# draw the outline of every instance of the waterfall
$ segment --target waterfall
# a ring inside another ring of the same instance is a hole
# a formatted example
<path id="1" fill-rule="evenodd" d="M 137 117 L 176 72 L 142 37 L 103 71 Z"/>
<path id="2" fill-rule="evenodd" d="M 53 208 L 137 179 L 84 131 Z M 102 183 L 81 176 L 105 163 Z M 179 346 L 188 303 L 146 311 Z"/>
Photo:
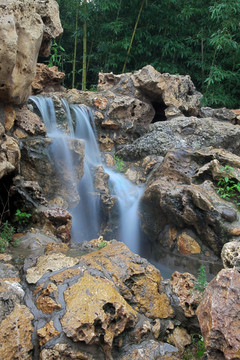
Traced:
<path id="1" fill-rule="evenodd" d="M 68 146 L 68 142 L 72 139 L 82 139 L 85 144 L 84 174 L 78 184 L 77 188 L 80 200 L 77 206 L 73 209 L 69 209 L 73 217 L 72 234 L 73 240 L 76 242 L 93 239 L 99 236 L 100 222 L 100 199 L 95 191 L 93 178 L 96 166 L 102 165 L 104 170 L 109 176 L 109 183 L 111 191 L 111 195 L 116 197 L 119 210 L 119 237 L 117 240 L 124 242 L 133 252 L 139 252 L 139 242 L 140 226 L 138 212 L 138 207 L 140 199 L 143 193 L 143 188 L 138 186 L 130 181 L 123 175 L 114 171 L 103 164 L 101 160 L 101 156 L 96 138 L 96 130 L 94 121 L 91 112 L 84 106 L 73 105 L 69 106 L 65 100 L 62 100 L 63 106 L 68 124 L 68 133 L 64 133 L 57 124 L 54 106 L 52 99 L 39 96 L 30 98 L 37 107 L 40 112 L 47 129 L 47 135 L 52 139 L 52 143 L 50 147 L 50 153 L 57 167 L 60 162 L 64 162 L 67 169 L 71 174 L 74 174 L 73 162 Z"/>

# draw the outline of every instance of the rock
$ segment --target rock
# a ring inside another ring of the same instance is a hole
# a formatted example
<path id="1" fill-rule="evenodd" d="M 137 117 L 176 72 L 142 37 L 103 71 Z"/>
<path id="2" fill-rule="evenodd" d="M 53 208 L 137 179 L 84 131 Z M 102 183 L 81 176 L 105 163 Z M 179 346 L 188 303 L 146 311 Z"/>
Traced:
<path id="1" fill-rule="evenodd" d="M 46 128 L 44 124 L 41 120 L 38 115 L 35 114 L 26 107 L 28 106 L 22 106 L 16 110 L 16 122 L 17 126 L 18 126 L 27 133 L 31 135 L 45 135 L 46 133 Z"/>
<path id="2" fill-rule="evenodd" d="M 60 334 L 60 332 L 55 329 L 53 321 L 51 321 L 47 323 L 46 324 L 43 328 L 37 330 L 37 334 L 40 340 L 39 341 L 40 346 L 44 345 L 46 343 L 52 339 Z"/>
<path id="3" fill-rule="evenodd" d="M 33 357 L 29 354 L 33 347 L 31 340 L 32 340 L 33 328 L 31 321 L 33 320 L 33 316 L 27 307 L 23 305 L 16 304 L 12 312 L 1 322 L 0 344 L 0 358 L 3 359 L 13 360 L 16 359 L 29 360 Z"/>
<path id="4" fill-rule="evenodd" d="M 72 217 L 71 215 L 67 210 L 55 207 L 56 208 L 50 208 L 40 207 L 38 210 L 38 216 L 37 214 L 38 222 L 38 223 L 42 225 L 45 232 L 47 232 L 47 231 L 51 233 L 65 242 L 69 242 L 71 238 Z"/>
<path id="5" fill-rule="evenodd" d="M 222 249 L 221 256 L 224 267 L 225 268 L 234 268 L 240 272 L 240 242 L 238 241 L 232 241 L 225 244 Z"/>
<path id="6" fill-rule="evenodd" d="M 3 139 L 4 140 L 0 140 L 0 179 L 5 176 L 11 173 L 18 173 L 19 169 L 19 164 L 21 155 L 18 143 L 14 138 L 7 135 L 5 135 Z M 1 128 L 2 124 L 0 127 L 0 131 L 1 133 Z M 4 128 L 2 126 L 3 130 L 4 132 Z"/>
<path id="7" fill-rule="evenodd" d="M 233 111 L 225 108 L 213 109 L 209 107 L 201 107 L 199 114 L 199 117 L 204 118 L 210 117 L 214 119 L 214 120 L 225 121 L 233 122 L 234 118 L 235 120 L 235 115 Z"/>
<path id="8" fill-rule="evenodd" d="M 6 277 L 7 273 L 5 273 L 3 277 L 3 278 L 0 279 L 0 323 L 13 311 L 16 304 L 20 305 L 23 304 L 23 301 L 25 293 L 22 287 L 19 282 L 21 282 L 19 278 L 10 277 Z M 1 272 L 5 269 L 1 268 Z"/>
<path id="9" fill-rule="evenodd" d="M 149 340 L 151 341 L 145 341 L 140 344 L 140 345 L 133 347 L 131 347 L 129 353 L 120 358 L 122 359 L 120 360 L 159 360 L 157 359 L 166 360 L 180 360 L 180 357 L 178 355 L 178 349 L 175 347 L 167 343 L 159 343 L 153 340 Z"/>
<path id="10" fill-rule="evenodd" d="M 77 259 L 71 258 L 66 256 L 62 254 L 49 254 L 51 255 L 42 256 L 38 258 L 36 266 L 32 267 L 27 270 L 26 279 L 29 284 L 36 284 L 41 278 L 46 273 L 55 271 L 60 270 L 66 267 L 71 267 L 77 264 L 79 260 Z"/>
<path id="11" fill-rule="evenodd" d="M 35 76 L 37 59 L 39 52 L 44 56 L 48 56 L 52 38 L 54 38 L 62 33 L 62 28 L 60 23 L 58 5 L 55 0 L 43 1 L 38 0 L 36 1 L 30 0 L 22 1 L 6 2 L 0 4 L 1 19 L 0 26 L 0 36 L 2 40 L 2 45 L 0 53 L 0 76 L 1 80 L 0 89 L 0 101 L 6 103 L 23 104 L 27 99 L 31 90 L 31 84 Z"/>
<path id="12" fill-rule="evenodd" d="M 200 106 L 200 100 L 202 95 L 196 91 L 196 89 L 189 76 L 174 75 L 166 74 L 161 74 L 157 71 L 152 67 L 152 66 L 148 65 L 143 68 L 132 75 L 133 82 L 134 86 L 138 89 L 149 98 L 153 101 L 163 101 L 165 105 L 169 107 L 174 106 L 182 111 L 189 116 L 194 116 L 198 115 L 199 110 Z"/>
<path id="13" fill-rule="evenodd" d="M 58 163 L 59 167 L 57 167 L 55 163 L 48 161 L 51 156 L 51 140 L 47 138 L 35 137 L 22 140 L 22 148 L 21 155 L 22 153 L 21 166 L 21 175 L 28 181 L 36 181 L 42 189 L 43 196 L 48 200 L 56 198 L 56 194 L 62 198 L 66 204 L 67 207 L 72 206 L 72 207 L 76 206 L 79 200 L 79 196 L 77 190 L 77 185 L 82 176 L 84 171 L 83 167 L 84 157 L 84 144 L 82 140 L 76 139 L 69 139 L 66 145 L 70 150 L 70 156 L 72 156 L 74 165 L 74 169 L 70 169 L 63 166 L 61 162 Z M 42 174 L 45 174 L 44 178 Z"/>
<path id="14" fill-rule="evenodd" d="M 46 64 L 38 63 L 36 66 L 36 75 L 34 80 L 32 84 L 32 91 L 33 95 L 36 95 L 40 93 L 45 93 L 57 91 L 61 91 L 64 89 L 62 85 L 61 84 L 65 77 L 65 73 L 58 71 L 58 68 L 55 66 L 50 67 Z"/>
<path id="15" fill-rule="evenodd" d="M 77 359 L 86 360 L 94 360 L 94 359 L 91 355 L 84 352 L 79 351 L 75 350 L 70 346 L 66 344 L 56 344 L 53 349 L 43 349 L 40 354 L 40 360 L 61 360 L 66 359 L 73 360 Z"/>
<path id="16" fill-rule="evenodd" d="M 188 318 L 194 317 L 196 313 L 196 310 L 200 302 L 200 300 L 198 292 L 194 292 L 193 290 L 196 279 L 194 276 L 189 273 L 184 273 L 182 274 L 176 271 L 172 275 L 170 280 L 170 284 L 173 292 L 178 298 L 179 304 L 184 312 L 185 317 Z"/>
<path id="17" fill-rule="evenodd" d="M 201 253 L 201 249 L 198 243 L 190 236 L 184 232 L 177 237 L 177 241 L 178 251 L 182 254 L 197 254 Z"/>
<path id="18" fill-rule="evenodd" d="M 63 253 L 63 254 L 68 252 L 69 250 L 69 246 L 65 243 L 59 243 L 51 242 L 47 244 L 45 248 L 45 254 L 48 255 L 52 253 Z"/>
<path id="19" fill-rule="evenodd" d="M 188 238 L 188 245 L 186 245 L 186 236 L 178 235 L 177 245 L 182 254 L 200 253 L 200 246 L 203 250 L 203 245 L 213 250 L 216 255 L 220 255 L 223 245 L 235 236 L 231 229 L 240 229 L 239 217 L 236 211 L 237 209 L 233 203 L 226 201 L 218 195 L 216 185 L 220 176 L 225 176 L 220 170 L 227 163 L 234 168 L 234 178 L 238 179 L 240 172 L 240 158 L 237 156 L 222 150 L 213 149 L 204 151 L 195 151 L 180 149 L 176 149 L 169 152 L 165 157 L 163 162 L 154 169 L 149 177 L 144 195 L 142 196 L 140 209 L 142 216 L 142 221 L 144 230 L 148 235 L 150 240 L 160 243 L 165 246 L 167 243 L 170 248 L 174 248 L 174 240 L 170 240 L 169 228 L 174 227 L 178 233 L 182 234 L 187 233 L 192 239 Z M 168 237 L 166 241 L 166 231 L 168 231 Z"/>
<path id="20" fill-rule="evenodd" d="M 191 336 L 187 333 L 186 329 L 178 327 L 174 329 L 173 333 L 168 336 L 168 342 L 173 345 L 180 350 L 182 350 L 183 351 L 186 346 L 191 344 L 192 342 Z"/>
<path id="21" fill-rule="evenodd" d="M 159 318 L 165 318 L 172 316 L 173 312 L 168 298 L 165 294 L 161 292 L 161 284 L 162 278 L 160 272 L 146 261 L 130 251 L 123 243 L 117 242 L 113 242 L 99 251 L 93 252 L 87 255 L 82 256 L 81 260 L 87 265 L 93 268 L 96 268 L 102 271 L 108 271 L 116 285 L 118 286 L 122 296 L 139 312 L 144 314 L 149 317 L 154 319 Z"/>
<path id="22" fill-rule="evenodd" d="M 16 118 L 16 113 L 15 109 L 11 106 L 7 106 L 4 108 L 5 122 L 5 130 L 6 132 L 12 129 L 13 126 Z"/>
<path id="23" fill-rule="evenodd" d="M 180 116 L 167 121 L 154 123 L 151 128 L 151 131 L 137 139 L 131 144 L 123 146 L 116 154 L 127 160 L 134 160 L 143 158 L 150 155 L 156 155 L 165 156 L 168 151 L 174 147 L 181 149 L 192 149 L 194 150 L 203 149 L 211 146 L 215 148 L 222 148 L 233 153 L 238 155 L 240 152 L 240 130 L 238 127 L 228 123 L 215 121 L 211 118 L 200 119 L 195 117 L 188 117 Z"/>
<path id="24" fill-rule="evenodd" d="M 62 328 L 66 335 L 75 341 L 84 341 L 86 344 L 101 343 L 107 354 L 110 352 L 114 338 L 123 332 L 127 328 L 133 328 L 136 321 L 136 313 L 120 295 L 115 288 L 113 283 L 106 279 L 91 276 L 86 270 L 83 276 L 72 286 L 64 292 L 64 296 L 66 303 L 66 312 L 61 320 Z"/>
<path id="25" fill-rule="evenodd" d="M 239 295 L 240 291 L 240 275 L 238 271 L 234 269 L 225 269 L 220 271 L 216 277 L 211 281 L 205 291 L 204 296 L 197 310 L 197 314 L 209 360 L 224 359 L 232 360 L 240 357 L 240 340 L 239 335 L 240 313 L 240 299 Z"/>
<path id="26" fill-rule="evenodd" d="M 22 176 L 17 175 L 19 176 L 14 177 L 13 180 L 13 184 L 10 189 L 10 192 L 11 196 L 14 196 L 15 202 L 15 206 L 18 207 L 18 202 L 20 209 L 23 205 L 32 212 L 34 210 L 31 208 L 35 208 L 41 205 L 46 205 L 46 199 L 44 198 L 42 189 L 36 181 L 25 181 Z"/>

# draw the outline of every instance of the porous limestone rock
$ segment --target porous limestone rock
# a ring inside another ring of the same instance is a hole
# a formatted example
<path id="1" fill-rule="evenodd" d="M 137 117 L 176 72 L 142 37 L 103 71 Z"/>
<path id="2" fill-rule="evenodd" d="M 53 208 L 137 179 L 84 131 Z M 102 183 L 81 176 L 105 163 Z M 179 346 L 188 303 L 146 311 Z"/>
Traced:
<path id="1" fill-rule="evenodd" d="M 0 343 L 0 358 L 3 359 L 13 360 L 16 359 L 26 360 L 30 360 L 32 357 L 30 353 L 33 347 L 32 341 L 33 327 L 31 321 L 33 320 L 33 316 L 30 311 L 27 307 L 23 305 L 15 304 L 13 311 L 1 322 Z"/>
<path id="2" fill-rule="evenodd" d="M 44 274 L 62 269 L 66 267 L 71 267 L 77 264 L 79 260 L 77 259 L 71 258 L 59 253 L 56 254 L 44 255 L 38 258 L 36 265 L 36 266 L 32 267 L 27 270 L 26 279 L 29 284 L 36 284 L 38 281 Z"/>
<path id="3" fill-rule="evenodd" d="M 111 350 L 114 338 L 123 332 L 127 328 L 131 328 L 135 326 L 137 314 L 118 292 L 115 288 L 113 283 L 106 279 L 91 276 L 86 270 L 84 276 L 79 278 L 77 282 L 64 292 L 64 296 L 66 304 L 66 312 L 61 320 L 62 328 L 66 335 L 76 341 L 83 341 L 87 344 L 100 343 L 107 353 Z"/>
<path id="4" fill-rule="evenodd" d="M 22 130 L 31 135 L 45 135 L 46 133 L 46 128 L 44 124 L 41 120 L 40 117 L 28 109 L 27 106 L 23 106 L 16 109 L 16 125 Z"/>
<path id="5" fill-rule="evenodd" d="M 132 348 L 131 349 L 128 354 L 124 355 L 120 360 L 160 360 L 179 360 L 181 359 L 178 353 L 178 349 L 175 347 L 167 343 L 159 343 L 153 340 L 149 340 L 151 341 L 145 341 L 143 342 L 139 345 Z"/>
<path id="6" fill-rule="evenodd" d="M 173 292 L 177 297 L 180 305 L 183 311 L 186 318 L 190 318 L 195 316 L 196 314 L 196 310 L 200 302 L 200 299 L 199 294 L 197 291 L 193 291 L 196 279 L 194 276 L 189 273 L 180 273 L 176 271 L 172 275 L 170 280 L 170 284 Z"/>
<path id="7" fill-rule="evenodd" d="M 40 354 L 40 360 L 61 360 L 66 359 L 73 360 L 77 359 L 81 360 L 97 360 L 96 358 L 94 359 L 92 355 L 85 353 L 87 352 L 82 352 L 74 349 L 66 344 L 56 344 L 53 349 L 43 349 Z"/>
<path id="8" fill-rule="evenodd" d="M 36 95 L 44 92 L 45 93 L 57 91 L 60 91 L 64 89 L 62 85 L 61 84 L 65 77 L 65 73 L 58 71 L 58 68 L 55 66 L 50 67 L 46 64 L 38 63 L 36 67 L 36 75 L 32 84 L 32 91 L 33 95 Z"/>
<path id="9" fill-rule="evenodd" d="M 130 251 L 125 244 L 118 242 L 113 242 L 99 251 L 93 252 L 87 255 L 82 256 L 81 260 L 87 265 L 93 268 L 96 268 L 102 271 L 108 271 L 112 278 L 119 288 L 122 295 L 137 311 L 145 314 L 149 317 L 154 319 L 159 318 L 166 318 L 173 315 L 173 310 L 170 305 L 170 301 L 167 296 L 167 295 L 161 292 L 161 284 L 162 278 L 160 272 L 154 266 L 150 265 L 147 261 Z"/>
<path id="10" fill-rule="evenodd" d="M 5 141 L 1 142 L 0 140 L 0 179 L 4 176 L 9 174 L 11 173 L 18 172 L 19 169 L 20 151 L 17 141 L 13 138 L 8 136 L 6 136 Z"/>
<path id="11" fill-rule="evenodd" d="M 239 330 L 240 322 L 240 299 L 239 295 L 240 291 L 240 275 L 238 271 L 234 269 L 225 269 L 220 271 L 216 277 L 210 282 L 204 293 L 203 299 L 200 304 L 197 310 L 197 314 L 209 360 L 234 360 L 240 358 L 240 334 Z"/>
<path id="12" fill-rule="evenodd" d="M 202 96 L 196 89 L 189 76 L 175 75 L 166 74 L 162 74 L 155 70 L 151 65 L 147 65 L 140 70 L 136 72 L 132 75 L 133 85 L 138 89 L 145 95 L 153 101 L 162 101 L 167 107 L 174 106 L 179 109 L 185 114 L 189 116 L 194 116 L 198 115 L 199 110 L 200 106 L 200 100 Z"/>
<path id="13" fill-rule="evenodd" d="M 238 241 L 232 241 L 225 244 L 222 249 L 221 256 L 223 263 L 224 267 L 227 268 L 234 268 L 240 272 L 240 242 Z"/>
<path id="14" fill-rule="evenodd" d="M 43 345 L 56 336 L 60 334 L 60 332 L 56 330 L 56 329 L 52 320 L 51 321 L 45 324 L 45 326 L 37 330 L 37 334 L 39 338 L 39 343 L 41 347 Z M 49 357 L 48 359 L 50 359 Z"/>
<path id="15" fill-rule="evenodd" d="M 1 2 L 0 7 L 1 16 L 0 25 L 1 51 L 0 49 L 0 101 L 18 104 L 24 103 L 27 99 L 31 90 L 31 84 L 35 76 L 37 59 L 40 51 L 42 56 L 48 56 L 51 42 L 52 39 L 58 36 L 62 33 L 62 28 L 60 22 L 58 5 L 55 0 L 23 0 L 16 1 L 5 1 Z"/>

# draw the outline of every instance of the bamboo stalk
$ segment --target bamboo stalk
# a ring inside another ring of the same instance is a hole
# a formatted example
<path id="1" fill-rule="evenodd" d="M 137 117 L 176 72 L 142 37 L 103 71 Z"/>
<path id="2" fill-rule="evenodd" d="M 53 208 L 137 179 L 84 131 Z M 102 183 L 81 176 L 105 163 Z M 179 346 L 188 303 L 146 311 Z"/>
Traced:
<path id="1" fill-rule="evenodd" d="M 127 54 L 124 64 L 122 72 L 123 74 L 125 71 L 125 70 L 128 59 L 131 49 L 135 35 L 136 31 L 139 21 L 143 7 L 145 0 L 143 0 L 140 7 L 136 22 L 134 28 L 131 39 L 130 44 L 128 48 Z"/>
<path id="2" fill-rule="evenodd" d="M 75 81 L 76 65 L 77 47 L 77 40 L 78 22 L 79 4 L 80 3 L 78 0 L 76 10 L 75 26 L 75 30 L 74 45 L 74 55 L 73 62 L 72 79 L 72 87 L 73 89 L 75 85 Z"/>
<path id="3" fill-rule="evenodd" d="M 83 36 L 83 64 L 82 81 L 82 90 L 85 91 L 86 91 L 86 87 L 87 71 L 87 18 L 86 20 L 87 12 L 87 0 L 84 0 L 84 14 L 85 20 L 84 18 Z"/>

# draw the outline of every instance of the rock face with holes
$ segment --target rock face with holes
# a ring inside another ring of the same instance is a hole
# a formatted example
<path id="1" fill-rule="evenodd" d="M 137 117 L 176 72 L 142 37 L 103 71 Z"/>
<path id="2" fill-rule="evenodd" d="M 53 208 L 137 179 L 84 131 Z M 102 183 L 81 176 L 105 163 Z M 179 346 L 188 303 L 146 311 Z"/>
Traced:
<path id="1" fill-rule="evenodd" d="M 35 95 L 42 93 L 47 93 L 56 91 L 60 91 L 64 90 L 63 86 L 61 84 L 64 78 L 65 78 L 65 74 L 59 71 L 57 67 L 55 66 L 50 67 L 46 64 L 38 63 L 36 67 L 36 75 L 32 84 L 32 94 Z"/>
<path id="2" fill-rule="evenodd" d="M 239 214 L 236 205 L 221 198 L 217 193 L 217 183 L 220 178 L 224 176 L 230 176 L 238 182 L 240 178 L 240 157 L 221 150 L 214 149 L 206 151 L 196 151 L 177 149 L 169 152 L 165 157 L 161 165 L 157 166 L 149 178 L 141 203 L 141 210 L 144 229 L 148 234 L 150 239 L 157 242 L 170 249 L 179 253 L 199 253 L 204 254 L 209 247 L 215 254 L 220 255 L 222 247 L 226 242 L 234 239 L 238 241 L 240 232 L 236 231 L 240 226 Z M 227 162 L 234 169 L 232 175 L 225 173 L 221 170 Z"/>
<path id="3" fill-rule="evenodd" d="M 27 336 L 26 347 L 21 348 L 22 356 L 16 357 L 6 351 L 5 346 L 0 348 L 0 354 L 9 354 L 8 359 L 29 359 L 28 352 L 33 348 L 33 356 L 37 356 L 41 359 L 60 359 L 65 358 L 74 359 L 99 360 L 128 359 L 131 353 L 141 354 L 145 354 L 147 358 L 157 359 L 161 355 L 169 359 L 179 359 L 177 348 L 163 342 L 166 330 L 174 330 L 174 321 L 175 313 L 170 302 L 171 296 L 166 295 L 164 286 L 160 272 L 143 258 L 134 254 L 123 244 L 114 240 L 106 243 L 104 248 L 100 248 L 100 239 L 84 244 L 79 244 L 79 248 L 87 247 L 91 252 L 82 256 L 73 257 L 61 253 L 54 251 L 54 242 L 46 244 L 45 254 L 40 256 L 32 254 L 24 263 L 24 277 L 28 287 L 26 298 L 20 284 L 8 282 L 4 280 L 0 281 L 0 301 L 9 300 L 4 315 L 0 312 L 1 325 L 7 326 L 7 319 L 13 324 L 13 317 L 17 318 L 14 324 L 19 325 L 20 331 L 14 340 L 15 344 L 22 337 L 22 325 L 20 315 L 25 317 Z M 45 238 L 36 233 L 35 237 L 43 245 L 47 243 Z M 76 245 L 74 255 L 79 252 Z M 61 250 L 57 242 L 55 248 Z M 175 324 L 180 324 L 178 319 Z"/>
<path id="4" fill-rule="evenodd" d="M 204 296 L 197 310 L 197 314 L 204 339 L 205 346 L 207 350 L 209 360 L 213 360 L 217 359 L 222 360 L 227 359 L 232 360 L 240 358 L 240 334 L 239 330 L 240 320 L 240 299 L 239 295 L 240 289 L 240 275 L 238 271 L 234 269 L 224 269 L 210 282 L 204 294 Z"/>
<path id="5" fill-rule="evenodd" d="M 0 36 L 1 40 L 0 59 L 0 101 L 6 103 L 21 104 L 26 101 L 31 91 L 31 84 L 35 76 L 37 59 L 39 53 L 43 56 L 49 56 L 51 40 L 62 33 L 62 29 L 59 17 L 58 5 L 55 0 L 33 1 L 35 0 L 19 0 L 17 1 L 3 1 L 0 5 L 1 18 L 0 23 Z"/>

